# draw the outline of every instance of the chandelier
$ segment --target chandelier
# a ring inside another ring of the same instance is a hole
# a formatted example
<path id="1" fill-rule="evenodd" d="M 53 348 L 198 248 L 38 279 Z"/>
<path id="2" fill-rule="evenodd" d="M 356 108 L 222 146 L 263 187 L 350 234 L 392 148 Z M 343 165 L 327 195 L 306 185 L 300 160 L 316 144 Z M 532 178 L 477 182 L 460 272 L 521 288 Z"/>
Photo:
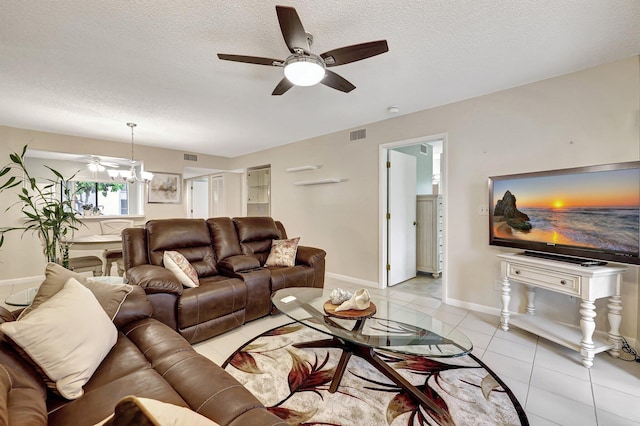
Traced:
<path id="1" fill-rule="evenodd" d="M 134 129 L 137 125 L 134 123 L 127 123 L 127 126 L 131 128 L 131 161 L 130 159 L 131 166 L 129 170 L 115 170 L 111 169 L 107 171 L 112 180 L 120 179 L 131 184 L 138 182 L 147 183 L 151 181 L 153 177 L 153 174 L 149 172 L 141 171 L 141 175 L 140 178 L 137 174 L 135 164 L 137 163 L 134 159 Z"/>

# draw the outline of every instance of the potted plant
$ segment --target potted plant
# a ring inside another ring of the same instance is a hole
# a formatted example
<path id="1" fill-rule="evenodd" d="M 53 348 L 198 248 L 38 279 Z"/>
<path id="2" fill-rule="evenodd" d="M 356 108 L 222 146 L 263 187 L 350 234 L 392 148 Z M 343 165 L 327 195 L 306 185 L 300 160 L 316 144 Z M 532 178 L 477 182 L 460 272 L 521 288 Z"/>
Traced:
<path id="1" fill-rule="evenodd" d="M 15 152 L 10 154 L 10 162 L 0 170 L 0 192 L 22 186 L 17 192 L 18 200 L 4 210 L 7 211 L 18 206 L 25 217 L 22 226 L 6 227 L 0 227 L 0 248 L 4 244 L 5 234 L 12 231 L 21 230 L 25 233 L 29 231 L 36 233 L 42 242 L 45 256 L 49 262 L 56 262 L 68 268 L 68 248 L 66 241 L 83 223 L 76 215 L 73 208 L 71 194 L 67 182 L 74 177 L 66 179 L 57 171 L 49 167 L 45 166 L 53 174 L 53 178 L 44 178 L 44 185 L 40 183 L 29 173 L 24 162 L 27 145 L 24 145 L 21 155 Z M 10 174 L 11 170 L 16 173 Z"/>

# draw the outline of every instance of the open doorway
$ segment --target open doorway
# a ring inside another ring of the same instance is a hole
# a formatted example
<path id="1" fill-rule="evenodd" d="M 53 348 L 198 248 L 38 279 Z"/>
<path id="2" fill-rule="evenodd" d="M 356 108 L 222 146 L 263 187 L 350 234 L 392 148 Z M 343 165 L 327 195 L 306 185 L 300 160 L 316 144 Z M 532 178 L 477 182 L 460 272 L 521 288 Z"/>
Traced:
<path id="1" fill-rule="evenodd" d="M 393 251 L 411 249 L 409 243 L 396 248 L 393 246 L 403 239 L 389 234 L 389 203 L 395 203 L 394 194 L 399 191 L 389 184 L 387 169 L 389 151 L 401 152 L 416 157 L 416 177 L 415 192 L 405 191 L 407 197 L 413 197 L 416 208 L 415 251 L 415 263 L 416 277 L 406 282 L 413 286 L 430 286 L 428 292 L 432 295 L 438 295 L 444 299 L 446 298 L 446 208 L 446 134 L 436 135 L 391 143 L 380 146 L 380 272 L 380 281 L 382 289 L 395 283 L 389 278 L 389 262 L 393 257 Z"/>

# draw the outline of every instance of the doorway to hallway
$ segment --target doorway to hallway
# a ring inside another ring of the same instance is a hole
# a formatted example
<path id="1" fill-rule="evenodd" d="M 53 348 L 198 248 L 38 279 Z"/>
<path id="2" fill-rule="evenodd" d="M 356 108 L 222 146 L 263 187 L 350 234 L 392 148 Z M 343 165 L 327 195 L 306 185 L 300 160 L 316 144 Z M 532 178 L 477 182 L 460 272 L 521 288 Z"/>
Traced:
<path id="1" fill-rule="evenodd" d="M 402 281 L 397 281 L 393 274 L 395 257 L 398 253 L 406 253 L 411 250 L 413 259 L 408 267 L 414 272 L 403 281 L 421 278 L 417 281 L 425 281 L 426 276 L 425 272 L 429 273 L 429 278 L 437 279 L 446 268 L 446 229 L 445 225 L 446 185 L 446 135 L 442 134 L 380 145 L 380 281 L 382 289 Z M 416 181 L 411 185 L 414 189 L 396 188 L 388 176 L 387 161 L 390 152 L 398 152 L 416 157 Z M 398 194 L 402 194 L 400 198 L 411 198 L 414 206 L 414 236 L 410 237 L 410 231 L 406 231 L 404 236 L 393 235 L 397 232 L 390 224 L 389 217 L 390 210 L 392 220 L 395 204 L 403 201 L 397 201 Z M 442 293 L 446 297 L 446 276 L 437 282 L 437 288 L 442 281 Z M 423 211 L 425 206 L 437 206 L 427 214 Z M 413 238 L 413 243 L 407 243 L 407 238 Z"/>

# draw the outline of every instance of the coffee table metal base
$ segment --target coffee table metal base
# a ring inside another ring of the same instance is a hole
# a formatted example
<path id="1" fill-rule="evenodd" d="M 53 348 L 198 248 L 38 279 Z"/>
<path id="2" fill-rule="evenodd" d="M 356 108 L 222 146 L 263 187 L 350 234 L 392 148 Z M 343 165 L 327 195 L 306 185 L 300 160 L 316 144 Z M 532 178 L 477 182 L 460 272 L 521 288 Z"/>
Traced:
<path id="1" fill-rule="evenodd" d="M 360 345 L 334 337 L 330 338 L 303 343 L 292 345 L 297 348 L 333 348 L 342 349 L 341 357 L 334 374 L 329 390 L 330 393 L 335 393 L 340 383 L 351 355 L 355 355 L 365 360 L 384 375 L 390 380 L 412 396 L 426 408 L 434 412 L 439 416 L 444 414 L 441 408 L 432 401 L 422 392 L 407 380 L 378 356 L 373 348 L 368 346 Z"/>

